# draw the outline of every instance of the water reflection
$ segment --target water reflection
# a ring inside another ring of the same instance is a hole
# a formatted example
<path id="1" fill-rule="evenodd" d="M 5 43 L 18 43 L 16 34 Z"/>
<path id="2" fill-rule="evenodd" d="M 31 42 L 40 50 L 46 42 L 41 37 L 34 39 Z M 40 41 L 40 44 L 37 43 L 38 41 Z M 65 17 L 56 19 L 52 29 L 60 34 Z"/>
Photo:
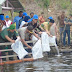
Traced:
<path id="1" fill-rule="evenodd" d="M 62 55 L 61 57 L 57 57 L 57 56 L 46 56 L 43 59 L 39 59 L 40 60 L 34 61 L 34 62 L 23 62 L 23 63 L 11 64 L 11 65 L 4 65 L 4 66 L 1 66 L 3 71 L 2 72 L 72 72 L 72 54 L 69 53 L 69 54 Z M 1 69 L 1 68 L 0 68 Z M 0 72 L 1 72 L 1 71 Z"/>

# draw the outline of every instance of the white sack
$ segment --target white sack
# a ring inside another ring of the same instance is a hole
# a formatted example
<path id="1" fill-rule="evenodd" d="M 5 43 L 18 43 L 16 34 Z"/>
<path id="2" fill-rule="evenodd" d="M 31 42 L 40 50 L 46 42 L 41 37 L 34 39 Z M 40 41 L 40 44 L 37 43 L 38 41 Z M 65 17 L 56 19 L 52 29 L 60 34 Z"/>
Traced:
<path id="1" fill-rule="evenodd" d="M 34 41 L 33 44 L 35 44 L 38 39 L 39 38 L 36 38 L 33 34 L 32 37 L 32 41 Z"/>
<path id="2" fill-rule="evenodd" d="M 22 20 L 20 27 L 21 29 L 25 23 L 27 22 L 23 21 Z"/>
<path id="3" fill-rule="evenodd" d="M 34 46 L 33 46 L 32 50 L 32 54 L 34 59 L 42 58 L 43 57 L 41 45 L 41 40 L 38 40 Z"/>
<path id="4" fill-rule="evenodd" d="M 50 46 L 52 46 L 56 45 L 56 36 L 52 36 L 54 37 L 49 37 L 49 42 Z"/>
<path id="5" fill-rule="evenodd" d="M 2 28 L 3 31 L 5 28 L 8 28 L 4 25 Z"/>
<path id="6" fill-rule="evenodd" d="M 41 36 L 42 44 L 42 46 L 43 52 L 48 51 L 50 51 L 49 40 L 48 34 L 45 32 L 43 32 Z"/>
<path id="7" fill-rule="evenodd" d="M 18 55 L 19 59 L 23 59 L 25 55 L 29 54 L 28 53 L 24 48 L 22 42 L 17 39 L 15 42 L 15 44 L 14 42 L 11 46 L 14 52 Z"/>

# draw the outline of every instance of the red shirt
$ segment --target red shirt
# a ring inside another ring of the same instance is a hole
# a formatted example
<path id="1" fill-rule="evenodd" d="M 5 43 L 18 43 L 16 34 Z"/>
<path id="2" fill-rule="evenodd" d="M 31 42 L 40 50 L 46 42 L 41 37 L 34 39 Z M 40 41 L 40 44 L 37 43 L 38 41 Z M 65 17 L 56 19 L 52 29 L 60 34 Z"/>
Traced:
<path id="1" fill-rule="evenodd" d="M 46 21 L 45 20 L 43 17 L 43 16 L 41 16 L 39 17 L 39 21 L 41 24 Z"/>

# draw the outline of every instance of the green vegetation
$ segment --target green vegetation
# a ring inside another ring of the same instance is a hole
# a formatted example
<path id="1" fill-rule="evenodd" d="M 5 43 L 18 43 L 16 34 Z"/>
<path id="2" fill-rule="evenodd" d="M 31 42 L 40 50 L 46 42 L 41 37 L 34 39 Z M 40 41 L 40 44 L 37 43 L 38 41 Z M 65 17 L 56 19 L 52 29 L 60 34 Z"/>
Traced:
<path id="1" fill-rule="evenodd" d="M 48 8 L 48 7 L 50 4 L 50 0 L 36 0 L 36 1 L 40 7 Z"/>
<path id="2" fill-rule="evenodd" d="M 61 9 L 67 10 L 69 14 L 72 14 L 72 0 L 56 0 L 56 2 L 57 6 Z"/>

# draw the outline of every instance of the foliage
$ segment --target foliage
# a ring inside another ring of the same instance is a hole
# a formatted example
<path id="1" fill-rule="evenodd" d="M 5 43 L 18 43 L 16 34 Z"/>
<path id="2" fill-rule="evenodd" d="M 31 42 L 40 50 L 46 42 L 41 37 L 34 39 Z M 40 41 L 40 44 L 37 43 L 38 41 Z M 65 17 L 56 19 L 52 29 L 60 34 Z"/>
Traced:
<path id="1" fill-rule="evenodd" d="M 36 0 L 39 6 L 41 7 L 48 8 L 48 7 L 50 4 L 50 0 Z"/>

